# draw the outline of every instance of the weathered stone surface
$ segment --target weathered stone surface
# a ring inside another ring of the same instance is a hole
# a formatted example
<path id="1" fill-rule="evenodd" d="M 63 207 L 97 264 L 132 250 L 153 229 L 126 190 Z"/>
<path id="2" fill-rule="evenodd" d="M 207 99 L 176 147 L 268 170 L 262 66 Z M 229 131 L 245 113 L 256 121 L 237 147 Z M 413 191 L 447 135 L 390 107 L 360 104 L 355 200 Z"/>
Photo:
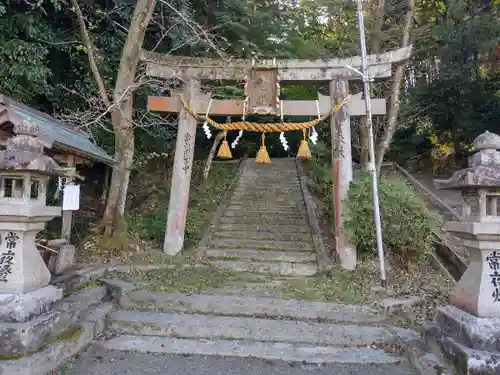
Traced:
<path id="1" fill-rule="evenodd" d="M 117 279 L 99 279 L 99 282 L 103 284 L 107 288 L 108 292 L 112 299 L 119 301 L 123 295 L 136 290 L 139 288 L 135 284 L 127 282 Z"/>
<path id="2" fill-rule="evenodd" d="M 243 317 L 226 317 L 190 314 L 156 313 L 125 311 L 117 311 L 110 315 L 110 329 L 123 334 L 162 336 L 197 339 L 221 339 L 304 343 L 316 345 L 351 346 L 359 346 L 395 342 L 396 338 L 394 332 L 387 328 L 365 326 L 328 324 L 313 322 L 275 320 Z"/>
<path id="3" fill-rule="evenodd" d="M 53 286 L 47 286 L 31 292 L 19 294 L 0 293 L 0 322 L 24 322 L 35 316 L 48 312 L 52 305 L 63 297 L 63 290 Z"/>
<path id="4" fill-rule="evenodd" d="M 447 365 L 434 354 L 429 351 L 423 339 L 415 332 L 410 332 L 406 331 L 404 335 L 398 335 L 397 342 L 404 351 L 410 362 L 420 375 L 452 375 L 452 373 L 448 371 Z"/>
<path id="5" fill-rule="evenodd" d="M 52 258 L 54 261 L 53 265 L 52 270 L 54 274 L 59 275 L 65 271 L 71 268 L 75 263 L 75 255 L 76 251 L 74 245 L 64 244 L 58 250 L 57 256 Z"/>
<path id="6" fill-rule="evenodd" d="M 257 250 L 245 249 L 223 249 L 207 248 L 203 250 L 203 256 L 211 258 L 227 258 L 245 261 L 250 261 L 277 262 L 281 261 L 284 262 L 307 263 L 316 261 L 316 257 L 313 253 L 286 251 Z"/>
<path id="7" fill-rule="evenodd" d="M 284 262 L 274 263 L 258 261 L 231 261 L 215 260 L 214 263 L 219 266 L 229 268 L 237 272 L 246 272 L 264 274 L 270 274 L 282 276 L 314 276 L 318 271 L 316 264 L 304 263 Z"/>
<path id="8" fill-rule="evenodd" d="M 10 360 L 0 361 L 0 375 L 45 375 L 56 369 L 60 365 L 69 359 L 90 344 L 94 336 L 94 323 L 88 322 L 77 325 L 82 329 L 76 331 L 73 337 L 66 338 L 62 340 L 58 340 L 50 344 L 41 351 L 30 356 L 21 358 L 16 360 Z"/>
<path id="9" fill-rule="evenodd" d="M 400 359 L 386 354 L 383 350 L 364 348 L 344 348 L 325 346 L 318 347 L 285 343 L 236 341 L 220 340 L 206 340 L 200 341 L 160 337 L 142 337 L 125 335 L 116 337 L 99 344 L 106 349 L 117 350 L 130 350 L 142 352 L 188 354 L 198 354 L 215 356 L 248 357 L 262 358 L 269 360 L 281 360 L 291 362 L 314 363 L 371 363 L 375 364 L 386 363 L 399 363 Z"/>
<path id="10" fill-rule="evenodd" d="M 423 334 L 427 343 L 433 348 L 434 352 L 440 352 L 451 364 L 452 362 L 457 373 L 475 375 L 500 375 L 500 353 L 471 349 L 459 343 L 455 340 L 446 332 L 438 326 L 434 324 L 427 324 L 423 330 Z"/>
<path id="11" fill-rule="evenodd" d="M 106 291 L 105 287 L 98 287 L 85 290 L 64 299 L 54 304 L 50 312 L 44 314 L 36 317 L 29 321 L 21 323 L 0 323 L 0 339 L 2 343 L 0 346 L 0 354 L 7 355 L 24 355 L 35 352 L 42 348 L 47 341 L 57 336 L 78 322 L 82 313 L 91 306 L 100 302 L 105 295 Z"/>
<path id="12" fill-rule="evenodd" d="M 115 307 L 114 303 L 106 302 L 107 303 L 100 304 L 89 309 L 82 314 L 80 318 L 82 322 L 90 322 L 94 323 L 94 336 L 97 336 L 104 332 L 106 325 L 106 320 L 108 315 L 112 312 Z"/>
<path id="13" fill-rule="evenodd" d="M 230 248 L 241 248 L 263 250 L 267 249 L 271 250 L 276 249 L 280 249 L 292 251 L 297 251 L 312 252 L 312 244 L 305 242 L 287 242 L 283 241 L 261 240 L 238 239 L 226 238 L 217 238 L 210 241 L 210 247 L 219 248 L 223 247 Z"/>
<path id="14" fill-rule="evenodd" d="M 379 302 L 379 305 L 383 308 L 386 313 L 390 314 L 398 312 L 403 311 L 412 307 L 413 306 L 421 304 L 424 302 L 422 298 L 414 296 L 410 296 L 403 298 L 391 298 L 393 297 L 386 298 Z"/>
<path id="15" fill-rule="evenodd" d="M 364 323 L 384 321 L 385 317 L 376 310 L 367 306 L 359 305 L 345 305 L 332 303 L 292 300 L 284 300 L 261 297 L 218 295 L 193 295 L 158 293 L 146 291 L 135 291 L 127 294 L 120 301 L 120 305 L 124 308 L 146 309 L 170 311 L 182 313 L 191 313 L 221 315 L 228 315 L 293 319 L 316 320 L 334 322 Z"/>
<path id="16" fill-rule="evenodd" d="M 475 316 L 450 305 L 439 308 L 436 320 L 438 326 L 446 332 L 459 343 L 473 349 L 491 351 L 496 351 L 500 352 L 500 318 L 483 318 Z"/>
<path id="17" fill-rule="evenodd" d="M 254 222 L 250 224 L 235 224 L 237 223 L 229 224 L 222 224 L 217 228 L 220 230 L 230 230 L 255 231 L 259 231 L 273 233 L 273 232 L 286 233 L 310 233 L 309 227 L 302 225 L 275 225 L 277 224 L 266 225 L 259 223 Z"/>
<path id="18" fill-rule="evenodd" d="M 212 233 L 212 238 L 243 238 L 251 240 L 270 240 L 290 242 L 298 241 L 301 242 L 305 242 L 310 241 L 311 237 L 310 233 L 283 233 L 267 231 L 246 231 L 234 230 L 232 231 L 227 229 Z"/>

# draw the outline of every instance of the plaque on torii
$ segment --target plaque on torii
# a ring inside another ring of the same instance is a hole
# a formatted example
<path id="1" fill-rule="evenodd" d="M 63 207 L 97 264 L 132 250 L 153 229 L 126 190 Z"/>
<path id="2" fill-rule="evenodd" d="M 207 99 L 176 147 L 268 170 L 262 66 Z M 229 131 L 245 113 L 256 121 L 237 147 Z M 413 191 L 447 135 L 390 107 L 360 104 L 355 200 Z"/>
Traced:
<path id="1" fill-rule="evenodd" d="M 280 99 L 279 101 L 280 92 L 279 73 L 277 67 L 266 68 L 258 67 L 252 67 L 246 80 L 245 85 L 245 95 L 248 101 L 248 114 L 267 115 L 280 115 Z"/>

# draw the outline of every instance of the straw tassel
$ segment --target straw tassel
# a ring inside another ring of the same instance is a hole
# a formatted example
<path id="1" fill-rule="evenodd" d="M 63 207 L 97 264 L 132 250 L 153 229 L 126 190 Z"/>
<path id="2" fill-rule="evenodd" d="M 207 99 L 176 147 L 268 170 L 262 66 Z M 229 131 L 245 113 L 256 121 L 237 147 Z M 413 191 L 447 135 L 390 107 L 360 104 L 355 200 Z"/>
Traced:
<path id="1" fill-rule="evenodd" d="M 224 135 L 224 139 L 218 151 L 217 156 L 218 157 L 222 159 L 231 159 L 232 157 L 232 153 L 231 153 L 227 139 L 227 132 L 225 132 Z"/>
<path id="2" fill-rule="evenodd" d="M 265 143 L 265 133 L 262 133 L 261 144 L 259 151 L 257 153 L 255 162 L 257 163 L 264 164 L 270 164 L 271 162 Z"/>
<path id="3" fill-rule="evenodd" d="M 309 148 L 306 135 L 306 131 L 304 129 L 303 132 L 303 138 L 301 141 L 297 154 L 297 158 L 304 160 L 309 160 L 311 157 L 310 149 Z"/>

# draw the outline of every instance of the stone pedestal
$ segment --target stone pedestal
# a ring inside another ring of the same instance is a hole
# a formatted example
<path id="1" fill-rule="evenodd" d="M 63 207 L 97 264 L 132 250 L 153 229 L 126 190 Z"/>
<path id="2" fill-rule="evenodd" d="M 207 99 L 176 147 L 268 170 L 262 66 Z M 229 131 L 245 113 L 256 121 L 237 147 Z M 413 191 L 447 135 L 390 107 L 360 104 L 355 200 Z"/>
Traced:
<path id="1" fill-rule="evenodd" d="M 59 216 L 61 211 L 60 207 L 44 207 L 40 210 L 22 206 L 8 206 L 0 204 L 0 212 L 7 213 L 0 216 L 0 288 L 0 293 L 25 293 L 34 291 L 49 284 L 51 276 L 35 244 L 35 237 L 38 232 L 44 229 L 45 223 L 54 217 Z"/>

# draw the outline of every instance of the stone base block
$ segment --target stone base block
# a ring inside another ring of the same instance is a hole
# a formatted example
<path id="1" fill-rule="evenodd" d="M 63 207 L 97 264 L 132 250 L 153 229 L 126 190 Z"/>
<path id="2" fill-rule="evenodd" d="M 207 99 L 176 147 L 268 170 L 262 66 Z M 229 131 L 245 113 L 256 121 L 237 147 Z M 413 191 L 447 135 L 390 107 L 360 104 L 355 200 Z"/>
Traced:
<path id="1" fill-rule="evenodd" d="M 477 317 L 469 313 L 450 305 L 438 308 L 438 313 L 436 319 L 437 326 L 457 342 L 469 348 L 477 350 L 483 350 L 493 352 L 500 352 L 500 318 L 487 318 Z"/>
<path id="2" fill-rule="evenodd" d="M 11 293 L 0 293 L 0 322 L 25 322 L 31 319 L 32 317 L 43 314 L 49 311 L 52 305 L 63 297 L 63 290 L 59 288 L 50 285 L 31 292 L 15 294 Z"/>
<path id="3" fill-rule="evenodd" d="M 23 356 L 37 352 L 49 342 L 56 340 L 80 321 L 85 311 L 102 300 L 106 294 L 106 287 L 96 287 L 83 290 L 73 295 L 63 299 L 53 305 L 51 311 L 24 322 L 0 322 L 0 355 L 7 356 Z"/>
<path id="4" fill-rule="evenodd" d="M 52 272 L 56 275 L 61 275 L 65 271 L 69 269 L 74 266 L 75 260 L 75 246 L 67 244 L 60 246 L 58 251 L 57 256 L 52 257 L 49 266 Z"/>
<path id="5" fill-rule="evenodd" d="M 94 337 L 95 323 L 89 322 L 85 322 L 77 325 L 71 335 L 60 340 L 56 340 L 41 351 L 28 356 L 10 360 L 0 360 L 0 375 L 45 375 L 50 373 L 83 349 L 90 344 Z"/>
<path id="6" fill-rule="evenodd" d="M 435 324 L 429 324 L 423 328 L 423 335 L 427 344 L 433 348 L 434 352 L 438 352 L 442 354 L 442 358 L 452 365 L 458 373 L 472 375 L 500 375 L 500 353 L 473 349 L 466 346 L 458 342 L 454 339 L 445 331 Z"/>

